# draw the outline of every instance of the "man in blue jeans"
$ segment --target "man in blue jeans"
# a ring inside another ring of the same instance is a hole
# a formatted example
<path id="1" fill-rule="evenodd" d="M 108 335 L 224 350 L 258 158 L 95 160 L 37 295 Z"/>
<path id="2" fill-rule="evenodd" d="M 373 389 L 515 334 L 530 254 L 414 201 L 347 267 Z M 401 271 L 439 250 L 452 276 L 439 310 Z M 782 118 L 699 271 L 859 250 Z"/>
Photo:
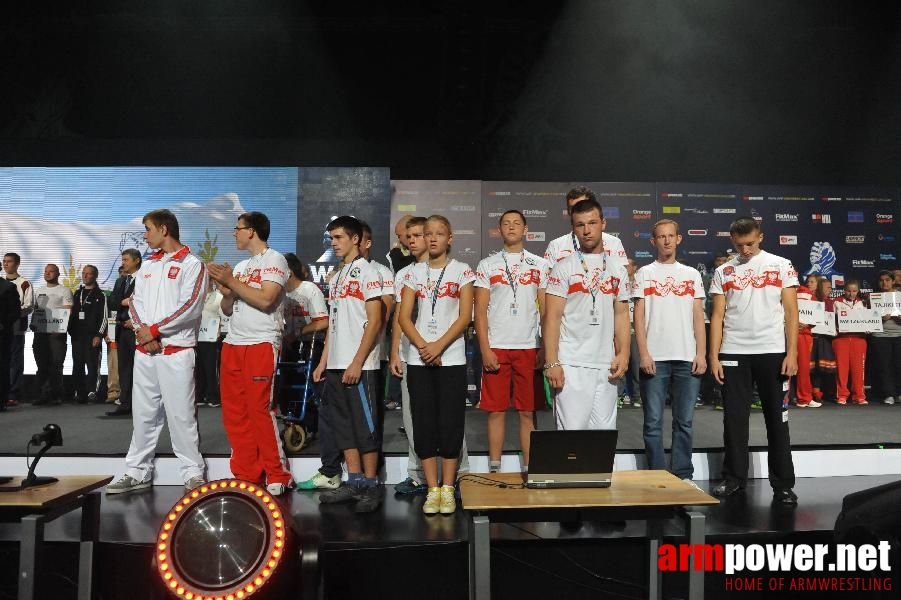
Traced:
<path id="1" fill-rule="evenodd" d="M 672 449 L 671 472 L 680 478 L 692 483 L 692 426 L 694 407 L 706 366 L 706 344 L 703 302 L 705 295 L 702 278 L 697 269 L 676 262 L 677 247 L 682 241 L 677 222 L 664 218 L 654 224 L 650 241 L 657 251 L 657 261 L 640 269 L 636 274 L 634 322 L 635 336 L 640 358 L 640 382 L 644 413 L 644 438 L 648 468 L 653 469 L 667 469 L 662 436 L 663 415 L 668 391 L 672 392 Z"/>

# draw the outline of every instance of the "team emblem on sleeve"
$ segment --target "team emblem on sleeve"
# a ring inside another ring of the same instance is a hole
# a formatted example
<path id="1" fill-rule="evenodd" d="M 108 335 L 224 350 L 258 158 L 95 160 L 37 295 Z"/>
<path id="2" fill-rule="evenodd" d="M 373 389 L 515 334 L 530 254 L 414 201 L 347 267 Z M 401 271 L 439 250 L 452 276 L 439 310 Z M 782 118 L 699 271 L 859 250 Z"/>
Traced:
<path id="1" fill-rule="evenodd" d="M 176 279 L 180 271 L 180 267 L 176 266 L 171 266 L 168 272 L 168 278 L 171 279 Z"/>

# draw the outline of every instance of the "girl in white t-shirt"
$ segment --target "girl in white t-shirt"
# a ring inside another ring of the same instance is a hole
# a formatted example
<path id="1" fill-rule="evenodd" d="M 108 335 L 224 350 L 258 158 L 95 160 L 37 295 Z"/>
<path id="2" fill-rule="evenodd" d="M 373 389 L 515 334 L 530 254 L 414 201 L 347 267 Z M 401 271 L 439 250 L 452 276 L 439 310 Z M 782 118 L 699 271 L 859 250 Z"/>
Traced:
<path id="1" fill-rule="evenodd" d="M 453 238 L 451 226 L 445 216 L 433 215 L 427 219 L 424 231 L 429 259 L 413 266 L 403 281 L 402 302 L 398 322 L 411 344 L 407 355 L 409 389 L 414 430 L 414 449 L 421 460 L 429 492 L 422 509 L 425 514 L 451 514 L 455 512 L 454 487 L 464 433 L 466 384 L 466 361 L 463 334 L 472 318 L 474 273 L 468 265 L 450 258 L 448 254 Z M 442 460 L 442 486 L 438 486 L 438 457 Z M 418 311 L 415 324 L 413 320 L 414 302 Z"/>

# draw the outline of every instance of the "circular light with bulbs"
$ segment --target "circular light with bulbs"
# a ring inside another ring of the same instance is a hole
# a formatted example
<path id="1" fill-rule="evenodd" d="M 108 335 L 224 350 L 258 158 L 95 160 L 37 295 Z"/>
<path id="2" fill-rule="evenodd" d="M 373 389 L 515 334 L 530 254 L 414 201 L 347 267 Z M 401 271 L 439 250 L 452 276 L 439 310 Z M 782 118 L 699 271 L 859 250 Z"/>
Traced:
<path id="1" fill-rule="evenodd" d="M 155 560 L 156 569 L 169 593 L 187 600 L 241 600 L 252 597 L 266 587 L 289 553 L 288 548 L 292 536 L 280 506 L 263 487 L 247 482 L 227 479 L 209 483 L 190 491 L 174 505 L 162 523 L 157 538 Z"/>

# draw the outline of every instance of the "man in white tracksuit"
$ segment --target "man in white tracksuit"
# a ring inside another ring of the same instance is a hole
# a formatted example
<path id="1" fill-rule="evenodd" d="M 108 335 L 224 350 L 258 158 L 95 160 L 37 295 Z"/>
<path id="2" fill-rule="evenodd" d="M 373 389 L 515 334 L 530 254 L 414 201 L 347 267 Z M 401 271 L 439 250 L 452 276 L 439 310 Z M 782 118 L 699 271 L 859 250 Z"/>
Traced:
<path id="1" fill-rule="evenodd" d="M 132 410 L 134 432 L 126 460 L 128 469 L 123 477 L 107 487 L 107 493 L 121 493 L 151 487 L 153 478 L 153 458 L 164 418 L 168 424 L 174 452 L 181 462 L 180 474 L 188 490 L 203 484 L 205 464 L 199 449 L 199 436 L 194 404 L 195 398 L 195 349 L 206 290 L 205 266 L 179 240 L 178 220 L 169 210 L 155 210 L 144 216 L 145 238 L 149 247 L 159 250 L 144 261 L 135 278 L 135 289 L 128 312 L 134 325 L 137 351 L 135 355 Z"/>

